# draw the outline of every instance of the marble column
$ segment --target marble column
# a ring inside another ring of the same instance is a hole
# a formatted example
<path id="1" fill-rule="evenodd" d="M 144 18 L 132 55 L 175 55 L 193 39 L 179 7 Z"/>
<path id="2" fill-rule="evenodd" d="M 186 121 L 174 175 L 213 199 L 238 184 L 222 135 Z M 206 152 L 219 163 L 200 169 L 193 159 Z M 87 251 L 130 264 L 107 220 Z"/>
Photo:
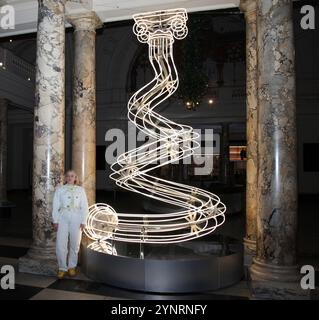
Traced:
<path id="1" fill-rule="evenodd" d="M 0 98 L 0 206 L 7 203 L 7 127 L 8 129 L 7 120 L 7 116 L 8 102 L 5 98 Z"/>
<path id="2" fill-rule="evenodd" d="M 224 122 L 221 126 L 221 136 L 220 134 L 221 139 L 220 143 L 221 147 L 220 154 L 220 182 L 226 185 L 229 185 L 231 180 L 230 167 L 229 143 L 229 124 Z"/>
<path id="3" fill-rule="evenodd" d="M 96 180 L 96 87 L 95 72 L 96 68 L 95 57 L 95 47 L 96 37 L 95 30 L 103 25 L 97 15 L 93 12 L 80 14 L 67 16 L 68 21 L 74 26 L 74 51 L 75 55 L 74 60 L 73 87 L 73 116 L 72 145 L 72 167 L 77 174 L 81 184 L 85 188 L 88 199 L 89 205 L 95 204 Z"/>
<path id="4" fill-rule="evenodd" d="M 55 239 L 56 235 L 52 227 L 52 202 L 55 188 L 63 182 L 64 166 L 64 132 L 65 110 L 64 94 L 65 86 L 65 0 L 40 0 L 38 13 L 36 75 L 34 123 L 33 185 L 33 243 L 27 255 L 19 259 L 19 271 L 49 275 L 56 274 L 57 266 L 55 254 Z"/>
<path id="5" fill-rule="evenodd" d="M 257 241 L 256 254 L 250 272 L 253 297 L 264 299 L 293 299 L 296 294 L 305 294 L 300 288 L 299 277 L 296 261 L 297 196 L 297 183 L 296 120 L 295 81 L 295 65 L 292 0 L 275 1 L 271 0 L 257 0 L 257 22 L 258 66 L 259 70 L 258 81 L 258 96 L 259 100 L 258 119 L 258 187 L 257 198 L 258 202 L 257 219 Z"/>
<path id="6" fill-rule="evenodd" d="M 245 266 L 250 266 L 256 253 L 256 231 L 257 199 L 257 188 L 258 176 L 257 172 L 258 164 L 257 141 L 258 131 L 258 115 L 257 111 L 258 105 L 258 73 L 257 50 L 257 7 L 256 0 L 241 0 L 240 9 L 245 13 L 246 25 L 246 123 L 247 155 L 246 178 L 246 234 L 244 240 L 244 245 L 245 253 L 244 262 Z"/>

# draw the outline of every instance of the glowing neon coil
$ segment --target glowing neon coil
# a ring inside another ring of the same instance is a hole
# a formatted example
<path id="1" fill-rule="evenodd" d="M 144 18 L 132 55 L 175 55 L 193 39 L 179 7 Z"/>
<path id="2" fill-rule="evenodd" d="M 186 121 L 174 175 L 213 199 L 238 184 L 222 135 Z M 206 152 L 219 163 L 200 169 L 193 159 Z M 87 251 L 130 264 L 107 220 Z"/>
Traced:
<path id="1" fill-rule="evenodd" d="M 200 147 L 196 140 L 198 136 L 190 126 L 178 124 L 162 116 L 154 111 L 157 106 L 174 94 L 178 87 L 179 80 L 173 57 L 173 47 L 174 39 L 184 39 L 188 32 L 186 24 L 188 18 L 185 8 L 138 14 L 133 16 L 135 22 L 133 30 L 140 42 L 148 43 L 149 49 L 149 59 L 155 73 L 154 79 L 136 92 L 128 102 L 128 119 L 140 130 L 154 140 L 137 148 L 121 154 L 111 168 L 113 172 L 110 176 L 120 187 L 172 205 L 180 210 L 163 214 L 116 213 L 114 209 L 105 204 L 96 204 L 91 206 L 87 223 L 86 233 L 91 239 L 104 241 L 108 239 L 127 242 L 148 243 L 172 243 L 186 241 L 211 233 L 225 221 L 225 206 L 216 195 L 205 190 L 155 177 L 149 174 L 151 170 L 190 156 L 194 154 L 194 150 Z"/>

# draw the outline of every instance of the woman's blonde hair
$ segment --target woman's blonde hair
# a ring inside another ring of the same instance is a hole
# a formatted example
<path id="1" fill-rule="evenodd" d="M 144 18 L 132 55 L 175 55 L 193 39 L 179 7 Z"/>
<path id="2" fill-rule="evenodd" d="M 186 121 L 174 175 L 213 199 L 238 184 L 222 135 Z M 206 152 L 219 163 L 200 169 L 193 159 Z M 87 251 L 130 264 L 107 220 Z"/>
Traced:
<path id="1" fill-rule="evenodd" d="M 66 178 L 67 174 L 69 173 L 73 173 L 75 175 L 75 179 L 74 183 L 75 185 L 79 185 L 78 177 L 76 173 L 73 169 L 70 169 L 66 171 L 64 177 L 64 184 L 65 184 L 67 183 Z"/>

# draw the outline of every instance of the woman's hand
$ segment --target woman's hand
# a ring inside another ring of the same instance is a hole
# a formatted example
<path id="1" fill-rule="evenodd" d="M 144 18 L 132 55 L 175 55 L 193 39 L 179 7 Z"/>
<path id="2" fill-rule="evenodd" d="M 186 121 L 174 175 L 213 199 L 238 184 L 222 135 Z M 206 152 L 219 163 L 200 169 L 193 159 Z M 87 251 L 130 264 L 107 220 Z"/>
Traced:
<path id="1" fill-rule="evenodd" d="M 57 223 L 53 223 L 53 228 L 56 232 L 58 229 L 59 224 Z"/>
<path id="2" fill-rule="evenodd" d="M 82 232 L 85 228 L 85 224 L 80 224 L 80 228 Z"/>

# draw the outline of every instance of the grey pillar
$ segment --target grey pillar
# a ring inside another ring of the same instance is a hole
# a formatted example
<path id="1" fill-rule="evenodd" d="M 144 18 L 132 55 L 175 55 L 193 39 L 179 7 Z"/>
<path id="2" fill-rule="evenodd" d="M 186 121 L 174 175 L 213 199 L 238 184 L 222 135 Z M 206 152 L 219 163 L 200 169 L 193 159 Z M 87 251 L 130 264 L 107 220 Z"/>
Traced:
<path id="1" fill-rule="evenodd" d="M 255 298 L 270 299 L 291 299 L 298 295 L 306 294 L 300 288 L 299 280 L 300 276 L 296 263 L 297 196 L 297 180 L 296 125 L 295 76 L 295 66 L 292 0 L 275 1 L 271 0 L 257 0 L 257 32 L 259 76 L 258 81 L 259 85 L 258 136 L 258 190 L 257 197 L 258 201 L 257 222 L 257 252 L 250 271 L 252 282 L 252 293 Z"/>

